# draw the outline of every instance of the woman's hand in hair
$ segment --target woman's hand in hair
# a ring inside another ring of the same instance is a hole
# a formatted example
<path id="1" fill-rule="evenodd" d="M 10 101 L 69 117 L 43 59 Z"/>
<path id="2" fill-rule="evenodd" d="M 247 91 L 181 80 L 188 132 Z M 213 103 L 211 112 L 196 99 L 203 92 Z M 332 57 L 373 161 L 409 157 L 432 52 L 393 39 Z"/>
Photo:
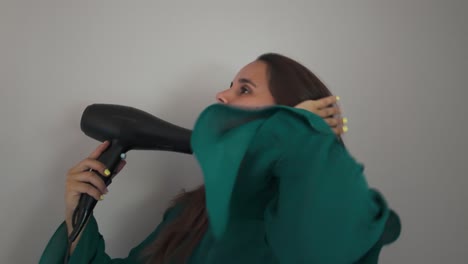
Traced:
<path id="1" fill-rule="evenodd" d="M 323 118 L 336 134 L 339 135 L 345 133 L 348 129 L 347 125 L 346 127 L 347 119 L 341 117 L 341 110 L 337 103 L 340 97 L 334 96 L 330 96 L 317 100 L 307 100 L 302 102 L 295 106 L 295 108 L 299 108 L 307 110 Z"/>

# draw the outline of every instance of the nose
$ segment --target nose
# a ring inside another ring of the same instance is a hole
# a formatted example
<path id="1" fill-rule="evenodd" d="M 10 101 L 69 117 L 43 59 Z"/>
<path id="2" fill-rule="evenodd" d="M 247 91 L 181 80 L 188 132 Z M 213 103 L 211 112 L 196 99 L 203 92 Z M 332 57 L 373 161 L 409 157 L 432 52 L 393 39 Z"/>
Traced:
<path id="1" fill-rule="evenodd" d="M 229 102 L 227 93 L 226 92 L 228 91 L 223 91 L 216 94 L 216 99 L 219 103 L 228 104 Z"/>

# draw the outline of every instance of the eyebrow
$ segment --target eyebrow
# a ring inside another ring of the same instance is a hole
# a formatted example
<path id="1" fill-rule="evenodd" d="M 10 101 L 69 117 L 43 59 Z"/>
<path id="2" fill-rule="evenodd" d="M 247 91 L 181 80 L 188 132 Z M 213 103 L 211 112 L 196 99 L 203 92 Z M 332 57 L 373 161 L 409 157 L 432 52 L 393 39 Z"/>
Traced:
<path id="1" fill-rule="evenodd" d="M 240 78 L 239 81 L 241 83 L 246 83 L 250 84 L 255 87 L 257 87 L 255 83 L 254 83 L 249 79 L 244 78 Z"/>

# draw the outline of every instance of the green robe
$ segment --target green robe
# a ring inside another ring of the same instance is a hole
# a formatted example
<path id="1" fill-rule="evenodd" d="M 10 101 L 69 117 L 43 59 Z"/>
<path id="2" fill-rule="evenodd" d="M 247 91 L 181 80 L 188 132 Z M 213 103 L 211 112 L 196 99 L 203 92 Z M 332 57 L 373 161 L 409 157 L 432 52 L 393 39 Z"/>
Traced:
<path id="1" fill-rule="evenodd" d="M 382 246 L 396 240 L 400 232 L 399 218 L 389 207 L 381 194 L 368 186 L 363 173 L 364 166 L 353 158 L 322 118 L 305 110 L 282 106 L 276 106 L 254 110 L 241 109 L 219 104 L 210 106 L 201 113 L 194 127 L 191 142 L 193 152 L 203 172 L 206 191 L 206 201 L 210 227 L 191 257 L 189 264 L 257 264 L 261 263 L 376 264 Z M 70 258 L 69 264 L 86 263 L 145 263 L 138 258 L 142 249 L 153 242 L 162 228 L 177 216 L 177 209 L 172 209 L 165 213 L 162 223 L 139 245 L 131 250 L 126 259 L 111 259 L 105 252 L 104 238 L 99 234 L 96 220 L 91 217 L 74 252 Z M 67 246 L 67 235 L 66 226 L 63 222 L 50 240 L 41 258 L 40 263 L 54 264 L 63 262 Z"/>

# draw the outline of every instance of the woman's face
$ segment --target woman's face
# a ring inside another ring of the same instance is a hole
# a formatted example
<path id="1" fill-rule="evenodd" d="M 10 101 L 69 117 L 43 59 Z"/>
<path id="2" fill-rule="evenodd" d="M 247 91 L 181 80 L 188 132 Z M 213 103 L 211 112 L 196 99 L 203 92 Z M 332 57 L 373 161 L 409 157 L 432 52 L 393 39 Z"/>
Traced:
<path id="1" fill-rule="evenodd" d="M 216 95 L 216 99 L 218 102 L 238 107 L 256 108 L 274 105 L 275 101 L 269 89 L 267 73 L 267 64 L 261 61 L 254 61 L 241 69 L 235 77 L 228 89 L 220 92 Z"/>

